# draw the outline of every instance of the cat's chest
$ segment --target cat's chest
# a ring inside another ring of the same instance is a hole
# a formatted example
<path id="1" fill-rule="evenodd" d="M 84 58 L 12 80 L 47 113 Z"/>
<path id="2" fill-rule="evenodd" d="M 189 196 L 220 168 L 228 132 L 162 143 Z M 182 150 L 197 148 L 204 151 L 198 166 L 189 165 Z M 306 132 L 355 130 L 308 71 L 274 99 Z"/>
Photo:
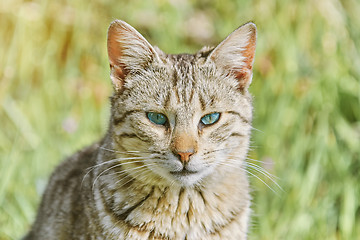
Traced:
<path id="1" fill-rule="evenodd" d="M 112 199 L 112 204 L 122 206 L 115 211 L 116 217 L 109 221 L 110 217 L 102 218 L 107 220 L 103 222 L 110 233 L 115 233 L 123 239 L 216 239 L 228 232 L 230 228 L 236 228 L 240 229 L 241 222 L 244 214 L 249 214 L 243 212 L 247 206 L 248 201 L 245 197 L 241 202 L 241 197 L 236 193 L 224 195 L 223 193 L 217 194 L 211 191 L 202 191 L 194 189 L 186 189 L 180 188 L 168 189 L 162 189 L 155 187 L 138 199 L 130 197 L 121 197 L 121 199 Z M 233 236 L 237 236 L 236 231 L 231 230 Z M 232 237 L 226 239 L 241 239 Z"/>

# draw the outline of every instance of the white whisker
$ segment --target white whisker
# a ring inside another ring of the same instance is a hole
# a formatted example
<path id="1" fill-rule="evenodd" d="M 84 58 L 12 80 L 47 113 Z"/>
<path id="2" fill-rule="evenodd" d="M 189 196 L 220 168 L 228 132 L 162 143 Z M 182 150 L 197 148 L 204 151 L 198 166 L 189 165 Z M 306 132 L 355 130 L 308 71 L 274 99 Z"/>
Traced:
<path id="1" fill-rule="evenodd" d="M 237 164 L 240 162 L 234 159 L 227 159 L 226 162 L 220 162 L 215 164 L 217 165 L 221 165 L 231 167 L 235 167 L 241 169 L 250 175 L 256 178 L 260 181 L 272 191 L 276 194 L 278 195 L 279 194 L 262 179 L 258 176 L 250 171 L 246 169 L 246 166 L 250 167 L 250 166 L 256 171 L 262 174 L 268 178 L 282 191 L 284 191 L 283 190 L 277 182 L 272 178 L 270 173 L 268 173 L 270 175 L 265 174 L 267 173 L 266 170 L 261 168 L 261 167 L 256 165 L 254 166 L 250 165 L 246 165 L 249 163 L 245 163 L 245 167 L 245 168 L 241 165 Z"/>
<path id="2" fill-rule="evenodd" d="M 137 174 L 145 172 L 150 172 L 150 171 L 147 167 L 147 166 L 154 165 L 156 164 L 147 164 L 149 165 L 145 165 L 138 168 L 141 168 L 134 172 Z M 144 175 L 142 176 L 139 177 L 141 178 L 135 178 L 131 177 L 129 180 L 124 183 L 123 183 L 119 186 L 117 187 L 119 188 L 123 187 L 125 185 L 130 182 L 134 179 L 139 180 L 143 179 L 143 178 L 147 176 Z M 114 183 L 117 184 L 121 182 L 121 179 L 117 181 Z M 133 170 L 136 168 L 132 169 Z"/>
<path id="3" fill-rule="evenodd" d="M 129 160 L 144 159 L 141 157 L 133 157 L 129 158 L 117 158 L 106 161 L 95 165 L 87 168 L 88 171 L 87 171 L 82 180 L 81 185 L 82 185 L 84 180 L 88 174 L 96 168 L 102 166 L 106 164 L 109 164 L 121 161 Z M 131 161 L 135 163 L 136 162 L 142 162 L 140 161 Z"/>
<path id="4" fill-rule="evenodd" d="M 123 165 L 129 164 L 137 162 L 145 162 L 146 160 L 147 159 L 143 159 L 143 161 L 136 161 L 132 162 L 124 163 L 115 164 L 115 165 L 104 170 L 99 174 L 98 175 L 95 179 L 93 183 L 93 189 L 95 185 L 97 180 L 99 179 L 99 177 L 105 173 L 117 167 L 119 167 Z"/>
<path id="5" fill-rule="evenodd" d="M 261 133 L 265 133 L 264 132 L 256 128 L 251 126 L 251 129 L 253 129 Z"/>
<path id="6" fill-rule="evenodd" d="M 248 164 L 250 163 L 246 163 L 246 166 L 256 171 L 257 172 L 261 173 L 263 175 L 273 182 L 281 191 L 284 191 L 280 185 L 274 180 L 274 178 L 278 178 L 272 174 L 271 174 L 261 167 L 254 164 L 250 165 Z"/>
<path id="7" fill-rule="evenodd" d="M 140 153 L 140 151 L 126 151 L 124 152 L 111 149 L 106 148 L 102 146 L 99 147 L 99 148 L 110 152 L 117 153 L 124 153 L 122 154 L 131 153 Z"/>

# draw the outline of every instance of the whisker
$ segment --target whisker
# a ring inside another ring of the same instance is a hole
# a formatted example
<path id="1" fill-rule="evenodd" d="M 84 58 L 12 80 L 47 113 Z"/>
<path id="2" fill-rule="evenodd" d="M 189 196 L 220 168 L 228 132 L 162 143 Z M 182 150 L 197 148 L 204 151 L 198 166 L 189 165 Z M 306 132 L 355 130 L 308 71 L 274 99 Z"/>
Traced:
<path id="1" fill-rule="evenodd" d="M 146 171 L 150 172 L 150 171 L 147 167 L 147 166 L 154 165 L 156 164 L 151 164 L 142 166 L 141 165 L 142 169 L 140 168 L 141 169 L 135 172 L 137 174 L 145 172 L 148 172 Z M 132 177 L 127 181 L 124 183 L 123 183 L 119 186 L 117 187 L 119 188 L 123 187 L 125 185 L 133 180 L 133 179 L 140 180 L 143 178 L 147 176 L 142 176 L 142 178 L 141 177 L 139 178 L 132 178 Z M 115 184 L 117 184 L 121 182 L 121 180 L 117 180 Z"/>
<path id="2" fill-rule="evenodd" d="M 123 171 L 113 172 L 115 173 L 109 173 L 105 175 L 107 176 L 114 175 L 118 175 L 118 177 L 123 175 L 127 173 L 129 173 L 125 170 L 121 170 Z M 137 167 L 132 168 L 131 170 L 135 170 L 143 168 L 148 166 L 155 165 L 153 164 L 144 164 L 146 165 L 142 165 Z"/>
<path id="3" fill-rule="evenodd" d="M 107 148 L 106 148 L 102 146 L 101 146 L 98 148 L 114 153 L 126 154 L 130 154 L 137 155 L 143 153 L 155 153 L 162 154 L 166 152 L 167 151 L 158 151 L 154 150 L 150 151 L 139 151 L 135 150 L 125 151 L 120 151 Z"/>
<path id="4" fill-rule="evenodd" d="M 215 152 L 227 150 L 239 148 L 237 147 L 230 147 L 228 148 L 222 148 L 209 151 L 206 152 L 202 155 L 205 156 L 207 155 Z"/>
<path id="5" fill-rule="evenodd" d="M 247 157 L 246 160 L 248 160 L 256 162 L 263 163 L 263 161 L 259 160 L 252 159 Z"/>
<path id="6" fill-rule="evenodd" d="M 105 173 L 117 167 L 119 167 L 123 165 L 125 165 L 125 163 L 118 163 L 120 164 L 115 164 L 115 165 L 104 170 L 96 177 L 93 183 L 93 189 L 94 187 L 96 183 L 96 182 L 99 178 L 100 177 Z M 130 162 L 127 164 L 133 163 L 135 162 Z M 143 160 L 146 161 L 146 159 Z M 143 161 L 138 161 L 141 162 Z"/>
<path id="7" fill-rule="evenodd" d="M 139 151 L 128 151 L 124 152 L 111 149 L 106 148 L 102 146 L 99 147 L 99 148 L 110 152 L 117 153 L 125 153 L 123 154 L 130 153 L 142 153 Z"/>
<path id="8" fill-rule="evenodd" d="M 235 159 L 229 159 L 234 161 L 226 162 L 221 162 L 217 163 L 217 165 L 221 165 L 231 167 L 236 167 L 243 170 L 244 171 L 252 176 L 256 178 L 260 181 L 272 191 L 277 195 L 280 195 L 271 187 L 263 180 L 258 176 L 248 170 L 242 166 L 241 165 L 231 164 L 234 163 L 238 163 L 238 161 L 233 160 Z M 273 179 L 268 176 L 264 174 L 265 176 L 269 177 L 270 180 L 275 183 L 278 188 L 283 191 L 283 190 Z"/>
<path id="9" fill-rule="evenodd" d="M 253 129 L 259 132 L 264 133 L 264 132 L 256 128 L 251 126 L 251 129 Z"/>
<path id="10" fill-rule="evenodd" d="M 280 190 L 284 192 L 284 191 L 280 185 L 273 179 L 275 178 L 279 178 L 271 174 L 261 167 L 256 165 L 246 165 L 250 168 L 260 173 L 272 181 Z"/>
<path id="11" fill-rule="evenodd" d="M 144 171 L 144 170 L 148 170 L 147 168 L 148 166 L 157 165 L 153 163 L 149 163 L 151 164 L 145 164 L 141 166 L 137 167 L 131 168 L 132 171 L 136 170 L 135 173 L 137 174 Z M 106 176 L 113 175 L 117 174 L 118 176 L 116 177 L 119 177 L 130 173 L 125 170 L 121 170 L 123 171 L 112 173 L 106 174 Z M 93 187 L 93 189 L 99 177 L 104 175 L 104 171 L 94 180 Z M 117 184 L 121 181 L 121 179 L 117 181 L 114 183 Z M 114 165 L 116 166 L 120 166 L 124 164 L 117 164 L 119 165 Z M 111 169 L 107 169 L 105 170 L 109 170 Z M 123 184 L 124 185 L 127 183 Z M 131 163 L 130 161 L 129 163 Z"/>
<path id="12" fill-rule="evenodd" d="M 103 165 L 112 163 L 121 161 L 132 160 L 143 159 L 143 157 L 131 157 L 127 158 L 117 158 L 109 160 L 106 161 L 95 165 L 87 168 L 88 169 L 93 169 L 97 167 L 99 167 Z"/>
<path id="13" fill-rule="evenodd" d="M 262 167 L 253 163 L 247 162 L 246 161 L 245 165 L 255 170 L 258 170 L 265 174 L 269 177 L 280 179 L 278 177 L 270 173 Z"/>
<path id="14" fill-rule="evenodd" d="M 279 196 L 279 194 L 272 188 L 264 181 L 259 177 L 256 175 L 245 169 L 242 169 L 245 171 L 249 174 L 255 177 L 268 187 L 269 189 L 277 195 Z"/>
<path id="15" fill-rule="evenodd" d="M 84 176 L 82 180 L 81 185 L 82 185 L 84 180 L 88 174 L 96 168 L 102 166 L 106 164 L 110 164 L 116 162 L 128 160 L 144 159 L 141 157 L 132 157 L 130 158 L 118 158 L 109 160 L 95 165 L 87 168 L 86 170 L 88 170 Z M 139 161 L 131 161 L 135 163 L 136 162 L 141 162 Z"/>
<path id="16" fill-rule="evenodd" d="M 279 179 L 278 177 L 268 172 L 267 170 L 260 166 L 254 163 L 247 161 L 248 160 L 254 161 L 256 162 L 263 163 L 263 161 L 256 160 L 254 159 L 246 158 L 245 163 L 245 165 L 249 167 L 255 169 L 253 170 L 258 170 L 262 172 L 262 173 L 267 175 L 267 177 L 271 178 L 275 178 Z M 237 160 L 235 159 L 229 159 L 226 161 L 233 161 L 237 162 Z"/>

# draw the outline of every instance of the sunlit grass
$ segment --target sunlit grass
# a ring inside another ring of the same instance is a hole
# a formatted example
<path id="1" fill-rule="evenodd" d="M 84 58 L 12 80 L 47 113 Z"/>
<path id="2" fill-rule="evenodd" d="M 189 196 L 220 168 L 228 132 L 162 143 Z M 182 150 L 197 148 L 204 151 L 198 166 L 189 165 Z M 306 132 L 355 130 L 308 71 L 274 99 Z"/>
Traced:
<path id="1" fill-rule="evenodd" d="M 258 46 L 256 56 L 254 79 L 251 90 L 254 96 L 255 112 L 254 127 L 260 131 L 254 130 L 251 158 L 263 161 L 265 169 L 278 177 L 277 182 L 285 191 L 280 190 L 266 177 L 258 175 L 277 192 L 272 191 L 260 181 L 252 177 L 254 216 L 252 222 L 250 239 L 356 239 L 360 234 L 360 67 L 360 4 L 357 0 L 339 1 L 335 0 L 303 1 L 189 1 L 109 1 L 105 0 L 91 1 L 5 0 L 0 5 L 0 239 L 17 239 L 27 231 L 35 216 L 41 193 L 52 170 L 64 157 L 99 138 L 106 130 L 109 112 L 108 97 L 111 93 L 111 88 L 106 51 L 106 33 L 109 23 L 116 18 L 126 20 L 148 38 L 150 42 L 171 53 L 193 52 L 204 44 L 216 44 L 239 25 L 252 20 L 258 25 Z"/>

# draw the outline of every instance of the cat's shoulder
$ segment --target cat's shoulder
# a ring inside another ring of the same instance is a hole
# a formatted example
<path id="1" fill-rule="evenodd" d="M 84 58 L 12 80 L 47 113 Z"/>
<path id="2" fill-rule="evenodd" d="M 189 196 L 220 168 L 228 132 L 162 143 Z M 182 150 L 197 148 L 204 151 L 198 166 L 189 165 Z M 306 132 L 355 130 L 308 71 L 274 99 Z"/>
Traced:
<path id="1" fill-rule="evenodd" d="M 54 180 L 61 181 L 67 181 L 71 179 L 79 178 L 79 177 L 83 178 L 86 174 L 89 169 L 96 164 L 96 159 L 99 149 L 101 142 L 97 142 L 80 150 L 66 159 L 58 166 L 54 172 L 52 178 L 53 182 Z"/>

